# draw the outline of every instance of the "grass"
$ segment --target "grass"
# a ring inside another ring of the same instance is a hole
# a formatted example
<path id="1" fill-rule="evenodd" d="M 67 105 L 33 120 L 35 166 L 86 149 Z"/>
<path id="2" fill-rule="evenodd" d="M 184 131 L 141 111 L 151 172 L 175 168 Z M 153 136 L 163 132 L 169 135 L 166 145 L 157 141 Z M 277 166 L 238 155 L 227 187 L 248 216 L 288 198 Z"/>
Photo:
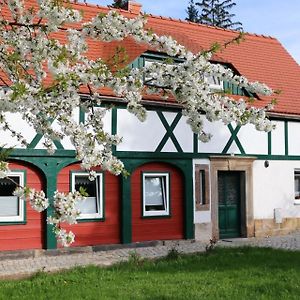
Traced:
<path id="1" fill-rule="evenodd" d="M 29 279 L 16 281 L 0 281 L 0 299 L 102 299 L 209 299 L 300 299 L 300 252 L 287 251 L 270 249 L 246 248 L 227 249 L 217 248 L 208 254 L 204 253 L 191 255 L 177 255 L 171 254 L 169 258 L 152 261 L 142 260 L 137 255 L 133 255 L 128 263 L 119 264 L 109 268 L 99 268 L 95 267 L 77 268 L 70 271 L 54 274 L 47 274 L 39 273 Z"/>

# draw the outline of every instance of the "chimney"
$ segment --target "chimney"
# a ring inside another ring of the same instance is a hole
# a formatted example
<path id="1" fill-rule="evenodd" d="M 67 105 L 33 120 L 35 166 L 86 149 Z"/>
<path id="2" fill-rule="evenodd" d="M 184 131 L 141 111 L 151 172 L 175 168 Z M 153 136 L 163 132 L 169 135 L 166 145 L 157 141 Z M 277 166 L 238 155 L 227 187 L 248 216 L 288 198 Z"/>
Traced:
<path id="1" fill-rule="evenodd" d="M 136 2 L 136 1 L 131 0 L 129 1 L 128 2 L 128 11 L 135 14 L 140 14 L 141 12 L 142 5 L 141 4 Z"/>

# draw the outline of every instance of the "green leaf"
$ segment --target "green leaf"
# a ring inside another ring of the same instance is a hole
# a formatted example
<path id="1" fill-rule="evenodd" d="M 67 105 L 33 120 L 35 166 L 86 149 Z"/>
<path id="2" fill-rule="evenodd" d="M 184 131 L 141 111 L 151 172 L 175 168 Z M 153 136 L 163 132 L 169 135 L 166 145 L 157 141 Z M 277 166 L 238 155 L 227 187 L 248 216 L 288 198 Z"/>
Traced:
<path id="1" fill-rule="evenodd" d="M 86 190 L 86 188 L 85 188 L 81 186 L 80 185 L 79 192 L 81 195 L 81 196 L 86 197 L 90 196 L 89 195 Z"/>

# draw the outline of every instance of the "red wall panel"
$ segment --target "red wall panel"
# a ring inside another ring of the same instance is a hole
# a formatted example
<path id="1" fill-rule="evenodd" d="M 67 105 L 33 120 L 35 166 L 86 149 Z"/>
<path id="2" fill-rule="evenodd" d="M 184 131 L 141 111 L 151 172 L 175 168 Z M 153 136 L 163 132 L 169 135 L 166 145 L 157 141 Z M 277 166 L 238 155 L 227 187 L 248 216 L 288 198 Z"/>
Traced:
<path id="1" fill-rule="evenodd" d="M 0 225 L 0 251 L 9 250 L 41 249 L 43 246 L 43 235 L 42 237 L 43 227 L 42 214 L 33 210 L 28 202 L 26 202 L 26 224 L 10 225 Z M 31 166 L 21 162 L 14 162 L 10 163 L 10 170 L 21 170 L 26 172 L 26 185 L 40 191 L 43 187 L 43 180 L 38 170 Z"/>
<path id="2" fill-rule="evenodd" d="M 133 242 L 155 240 L 181 239 L 184 237 L 183 232 L 184 221 L 183 214 L 184 216 L 183 205 L 183 180 L 180 171 L 171 165 L 160 163 L 152 163 L 141 166 L 133 172 L 131 179 L 132 211 L 132 238 Z M 142 187 L 141 176 L 142 172 L 170 172 L 170 201 L 171 217 L 152 217 L 142 218 Z"/>
<path id="3" fill-rule="evenodd" d="M 75 235 L 75 242 L 71 246 L 83 246 L 105 244 L 113 244 L 120 243 L 120 195 L 119 178 L 105 171 L 104 176 L 104 212 L 105 218 L 103 221 L 83 222 L 73 225 L 64 225 L 64 229 L 71 230 Z M 70 171 L 82 171 L 79 164 L 74 164 L 65 168 L 59 173 L 57 181 L 57 189 L 61 192 L 70 192 Z M 95 168 L 95 170 L 101 170 L 96 168 Z"/>

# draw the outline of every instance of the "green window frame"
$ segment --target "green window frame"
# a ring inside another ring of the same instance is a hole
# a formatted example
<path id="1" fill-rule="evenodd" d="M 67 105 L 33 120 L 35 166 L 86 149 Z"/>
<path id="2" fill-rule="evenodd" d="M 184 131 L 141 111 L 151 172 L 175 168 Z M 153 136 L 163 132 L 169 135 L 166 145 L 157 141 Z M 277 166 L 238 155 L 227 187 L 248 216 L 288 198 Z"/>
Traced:
<path id="1" fill-rule="evenodd" d="M 5 195 L 5 190 L 9 190 L 8 189 L 4 187 L 5 183 L 9 184 L 10 182 L 12 183 L 9 179 L 5 178 L 1 179 L 0 180 L 0 191 L 1 195 L 0 198 L 0 202 L 4 203 L 5 200 L 12 201 L 16 201 L 16 209 L 17 213 L 15 214 L 9 212 L 7 215 L 3 214 L 2 215 L 0 211 L 0 224 L 2 225 L 25 224 L 26 222 L 26 203 L 25 199 L 15 196 L 12 195 L 12 193 Z M 26 182 L 26 174 L 24 170 L 10 170 L 12 171 L 8 173 L 7 177 L 12 179 L 15 180 L 12 178 L 18 178 L 18 183 L 20 186 L 24 186 Z M 0 210 L 1 210 L 1 203 L 0 205 Z M 3 208 L 2 211 L 3 213 Z"/>
<path id="2" fill-rule="evenodd" d="M 142 172 L 142 211 L 143 217 L 151 217 L 170 216 L 170 174 L 167 172 Z"/>
<path id="3" fill-rule="evenodd" d="M 104 220 L 104 174 L 101 172 L 96 172 L 96 177 L 94 181 L 89 181 L 89 183 L 94 186 L 90 186 L 94 191 L 94 195 L 86 197 L 87 199 L 82 203 L 78 203 L 78 209 L 82 208 L 85 204 L 96 211 L 92 212 L 81 213 L 77 219 L 80 223 L 80 221 L 89 221 Z M 79 179 L 83 180 L 83 186 L 85 178 L 88 180 L 89 174 L 86 172 L 71 172 L 71 191 L 74 192 L 76 191 L 76 185 L 80 185 L 80 181 Z"/>

